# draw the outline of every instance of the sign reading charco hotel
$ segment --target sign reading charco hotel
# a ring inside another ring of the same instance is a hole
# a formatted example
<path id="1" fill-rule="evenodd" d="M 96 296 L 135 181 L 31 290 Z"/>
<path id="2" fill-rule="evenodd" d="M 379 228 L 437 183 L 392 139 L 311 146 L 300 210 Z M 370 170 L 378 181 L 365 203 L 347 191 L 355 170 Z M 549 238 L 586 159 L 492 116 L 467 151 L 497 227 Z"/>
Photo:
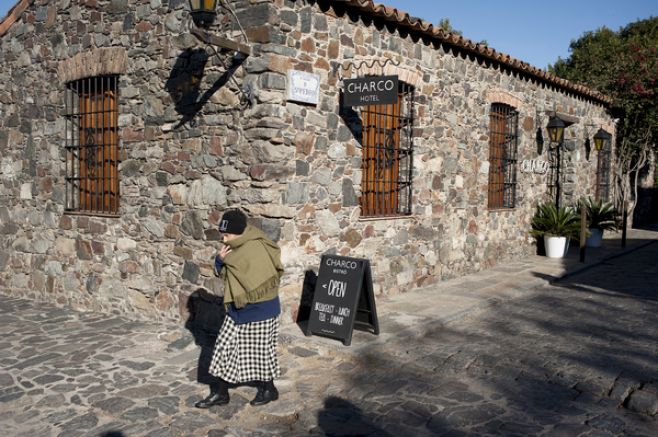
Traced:
<path id="1" fill-rule="evenodd" d="M 398 98 L 398 76 L 376 76 L 344 80 L 343 101 L 343 105 L 346 106 L 379 105 L 396 103 Z"/>

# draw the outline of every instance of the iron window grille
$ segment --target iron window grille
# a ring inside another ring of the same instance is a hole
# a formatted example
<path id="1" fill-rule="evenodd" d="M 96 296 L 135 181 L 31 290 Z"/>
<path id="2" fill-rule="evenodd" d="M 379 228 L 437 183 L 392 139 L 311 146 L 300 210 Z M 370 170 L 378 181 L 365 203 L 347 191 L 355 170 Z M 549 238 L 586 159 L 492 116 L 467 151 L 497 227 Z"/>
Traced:
<path id="1" fill-rule="evenodd" d="M 549 147 L 547 154 L 549 165 L 548 171 L 546 177 L 547 195 L 551 198 L 555 198 L 557 195 L 557 177 L 559 177 L 558 171 L 557 158 L 557 147 L 563 147 L 560 145 L 553 147 Z"/>
<path id="2" fill-rule="evenodd" d="M 562 200 L 565 193 L 559 189 L 564 183 L 564 177 L 565 161 L 564 156 L 565 152 L 576 150 L 578 146 L 577 140 L 573 139 L 564 139 L 559 143 L 551 143 L 548 149 L 547 154 L 549 165 L 546 181 L 547 191 L 548 198 L 554 198 L 557 204 L 562 205 Z"/>
<path id="3" fill-rule="evenodd" d="M 362 129 L 362 178 L 360 204 L 362 217 L 385 217 L 407 215 L 411 214 L 413 163 L 413 131 L 415 92 L 413 86 L 399 81 L 398 98 L 396 103 L 381 105 L 367 105 L 361 109 Z"/>
<path id="4" fill-rule="evenodd" d="M 610 197 L 610 170 L 611 166 L 610 155 L 610 150 L 607 144 L 598 152 L 596 181 L 596 200 L 607 202 Z"/>
<path id="5" fill-rule="evenodd" d="M 490 115 L 489 168 L 488 203 L 489 209 L 510 208 L 515 208 L 515 195 L 517 182 L 518 138 L 518 112 L 511 106 L 500 103 L 495 103 L 491 105 Z"/>
<path id="6" fill-rule="evenodd" d="M 65 209 L 69 212 L 77 212 L 98 215 L 117 215 L 119 208 L 119 178 L 118 169 L 119 159 L 118 110 L 118 76 L 112 75 L 80 79 L 67 83 L 65 92 L 66 148 L 65 177 L 66 184 L 65 197 Z"/>

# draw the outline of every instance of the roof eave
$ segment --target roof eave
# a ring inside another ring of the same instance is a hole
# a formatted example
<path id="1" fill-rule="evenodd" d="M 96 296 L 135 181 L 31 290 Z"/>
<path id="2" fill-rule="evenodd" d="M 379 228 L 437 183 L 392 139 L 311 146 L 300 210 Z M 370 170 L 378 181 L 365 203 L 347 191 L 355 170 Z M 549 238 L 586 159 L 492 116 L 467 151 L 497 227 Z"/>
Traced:
<path id="1" fill-rule="evenodd" d="M 5 17 L 0 21 L 0 37 L 4 36 L 12 25 L 18 20 L 24 11 L 32 4 L 34 0 L 19 0 L 9 11 Z"/>
<path id="2" fill-rule="evenodd" d="M 576 84 L 503 53 L 484 45 L 480 44 L 456 34 L 444 31 L 443 29 L 417 17 L 413 17 L 407 13 L 391 7 L 375 3 L 371 0 L 334 0 L 335 2 L 342 3 L 371 15 L 430 37 L 436 41 L 450 45 L 479 57 L 501 64 L 534 78 L 540 81 L 577 94 L 600 103 L 608 107 L 612 107 L 613 103 L 611 98 L 597 91 L 580 84 Z"/>

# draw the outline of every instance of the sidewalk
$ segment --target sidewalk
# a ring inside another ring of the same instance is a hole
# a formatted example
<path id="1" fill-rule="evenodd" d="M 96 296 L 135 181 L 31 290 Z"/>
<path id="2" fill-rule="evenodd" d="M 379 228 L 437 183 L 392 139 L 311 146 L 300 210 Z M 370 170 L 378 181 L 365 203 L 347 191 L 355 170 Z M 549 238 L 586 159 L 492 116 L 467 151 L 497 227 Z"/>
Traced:
<path id="1" fill-rule="evenodd" d="M 307 337 L 303 341 L 303 327 L 294 324 L 283 327 L 282 334 L 295 339 L 356 356 L 370 350 L 378 348 L 393 339 L 421 337 L 425 334 L 429 326 L 435 327 L 476 313 L 491 306 L 522 296 L 532 289 L 561 279 L 658 241 L 658 223 L 641 229 L 631 229 L 627 230 L 626 247 L 621 247 L 622 233 L 607 231 L 601 248 L 587 248 L 584 264 L 579 261 L 579 246 L 572 242 L 567 255 L 561 259 L 553 259 L 543 256 L 534 255 L 524 260 L 505 262 L 493 268 L 450 280 L 440 282 L 431 286 L 388 297 L 376 297 L 376 303 L 380 332 L 378 336 L 355 329 L 350 347 L 345 346 L 338 340 L 317 336 Z"/>

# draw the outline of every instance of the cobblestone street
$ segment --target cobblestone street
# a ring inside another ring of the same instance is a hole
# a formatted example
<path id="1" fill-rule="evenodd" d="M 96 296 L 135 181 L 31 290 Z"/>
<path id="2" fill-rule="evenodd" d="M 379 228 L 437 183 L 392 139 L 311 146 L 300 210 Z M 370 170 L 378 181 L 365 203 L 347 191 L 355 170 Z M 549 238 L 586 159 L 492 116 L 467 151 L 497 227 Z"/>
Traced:
<path id="1" fill-rule="evenodd" d="M 132 321 L 106 314 L 81 313 L 41 303 L 0 296 L 0 324 L 4 335 L 0 343 L 0 423 L 6 436 L 249 436 L 256 435 L 489 436 L 656 436 L 658 403 L 658 246 L 655 242 L 549 285 L 527 290 L 502 303 L 475 311 L 447 323 L 420 319 L 407 330 L 382 322 L 387 340 L 368 343 L 372 335 L 358 332 L 351 348 L 330 339 L 303 336 L 297 326 L 285 327 L 281 339 L 283 377 L 278 382 L 281 400 L 256 409 L 248 404 L 256 389 L 246 386 L 231 389 L 231 404 L 206 410 L 194 409 L 193 403 L 207 394 L 207 387 L 195 381 L 200 350 L 187 330 L 177 326 Z"/>

